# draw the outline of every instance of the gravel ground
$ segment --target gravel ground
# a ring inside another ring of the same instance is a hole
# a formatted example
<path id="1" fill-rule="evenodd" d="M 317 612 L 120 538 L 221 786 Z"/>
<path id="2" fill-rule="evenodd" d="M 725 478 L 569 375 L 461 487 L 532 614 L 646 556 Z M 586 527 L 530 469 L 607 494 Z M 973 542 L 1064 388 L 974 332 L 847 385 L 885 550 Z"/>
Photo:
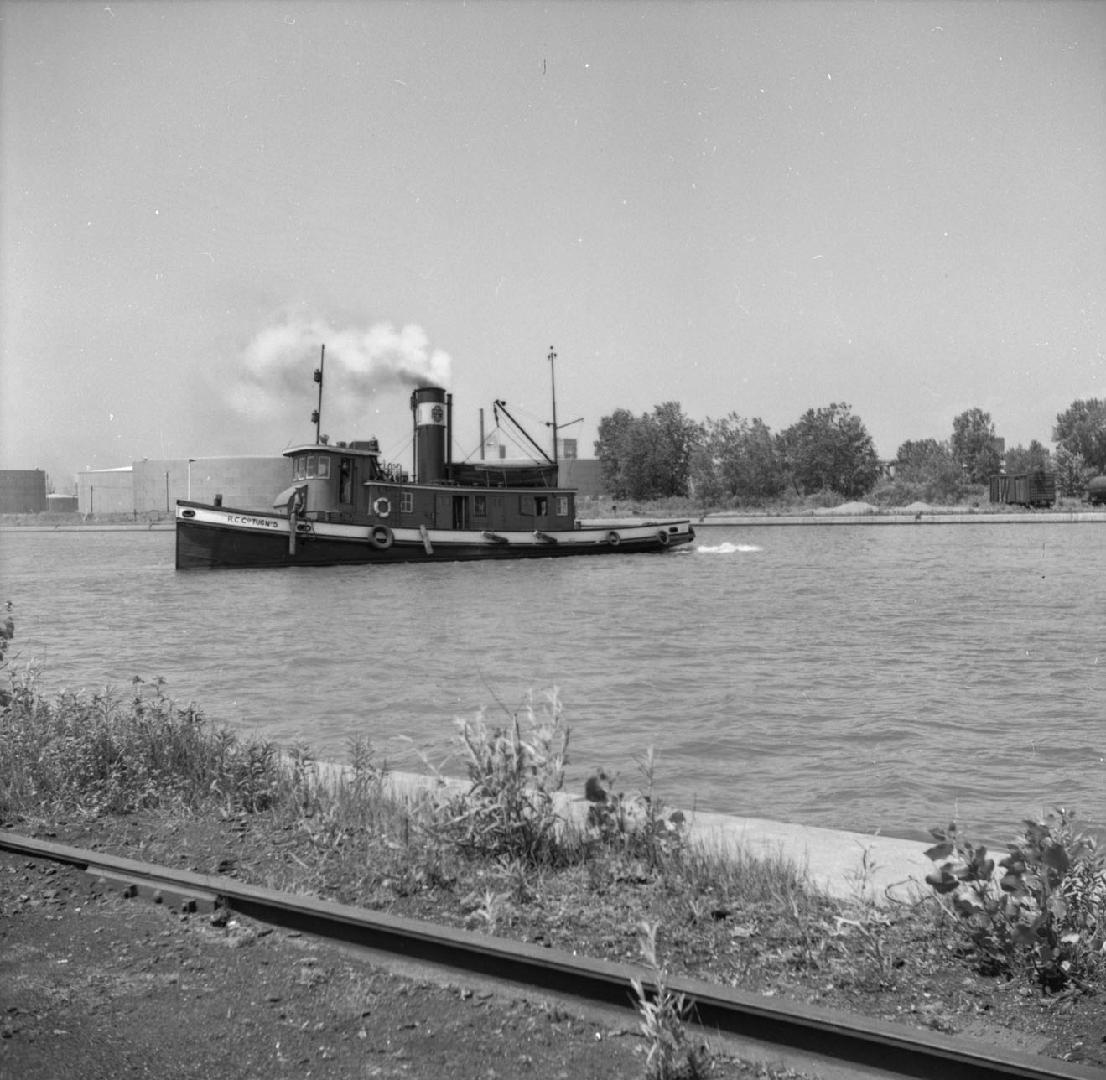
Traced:
<path id="1" fill-rule="evenodd" d="M 535 1080 L 644 1078 L 647 1045 L 632 1009 L 600 1011 L 452 973 L 433 973 L 241 919 L 182 913 L 141 900 L 125 900 L 73 868 L 0 852 L 0 1080 L 145 1076 L 180 1078 L 376 1077 L 531 1078 Z M 884 926 L 878 970 L 864 951 L 829 953 L 812 964 L 793 928 L 766 901 L 753 910 L 712 910 L 710 896 L 694 897 L 700 917 L 644 877 L 599 888 L 570 874 L 543 877 L 529 902 L 512 904 L 497 933 L 631 964 L 640 960 L 634 927 L 646 917 L 664 921 L 667 970 L 790 999 L 983 1040 L 1003 1049 L 1052 1057 L 1106 1071 L 1106 993 L 1046 995 L 1024 984 L 981 975 L 949 952 L 956 939 L 920 939 L 911 920 Z M 307 864 L 312 856 L 296 834 L 230 819 L 155 814 L 52 823 L 49 828 L 18 830 L 82 847 L 287 889 L 277 871 Z M 327 863 L 321 896 L 449 925 L 470 925 L 471 896 L 490 885 L 486 879 L 458 880 L 446 889 L 348 891 L 340 866 Z M 840 1077 L 840 1066 L 717 1041 L 711 1045 L 709 1077 Z M 844 947 L 852 938 L 835 935 L 826 944 Z"/>
<path id="2" fill-rule="evenodd" d="M 553 1080 L 644 1076 L 644 1045 L 633 1018 L 573 1013 L 555 1003 L 502 994 L 477 985 L 451 985 L 403 975 L 307 937 L 268 928 L 234 917 L 225 922 L 208 914 L 189 915 L 103 889 L 79 870 L 0 853 L 0 1077 L 4 1080 L 94 1080 L 138 1076 L 209 1080 L 213 1077 L 258 1078 L 476 1078 L 519 1077 Z M 756 1068 L 715 1054 L 709 1076 L 796 1076 L 789 1068 Z"/>

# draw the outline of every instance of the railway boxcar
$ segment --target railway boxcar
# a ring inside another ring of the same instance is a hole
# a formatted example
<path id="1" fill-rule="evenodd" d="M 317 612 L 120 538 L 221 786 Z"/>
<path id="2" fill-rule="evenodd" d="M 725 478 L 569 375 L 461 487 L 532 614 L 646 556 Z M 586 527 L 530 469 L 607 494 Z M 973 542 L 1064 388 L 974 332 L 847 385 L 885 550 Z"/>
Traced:
<path id="1" fill-rule="evenodd" d="M 1004 474 L 992 476 L 990 480 L 990 500 L 992 504 L 1014 505 L 1034 507 L 1050 507 L 1056 502 L 1056 474 L 1043 472 L 1011 475 Z"/>

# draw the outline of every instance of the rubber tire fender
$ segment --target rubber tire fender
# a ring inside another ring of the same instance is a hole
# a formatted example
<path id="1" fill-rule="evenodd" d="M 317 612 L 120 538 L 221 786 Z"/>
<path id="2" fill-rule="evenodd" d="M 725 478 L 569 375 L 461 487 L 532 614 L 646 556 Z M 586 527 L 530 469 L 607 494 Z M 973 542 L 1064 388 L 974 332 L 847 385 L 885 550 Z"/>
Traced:
<path id="1" fill-rule="evenodd" d="M 394 541 L 394 536 L 391 530 L 385 526 L 376 526 L 370 529 L 368 538 L 372 546 L 380 550 L 385 550 L 391 547 Z"/>

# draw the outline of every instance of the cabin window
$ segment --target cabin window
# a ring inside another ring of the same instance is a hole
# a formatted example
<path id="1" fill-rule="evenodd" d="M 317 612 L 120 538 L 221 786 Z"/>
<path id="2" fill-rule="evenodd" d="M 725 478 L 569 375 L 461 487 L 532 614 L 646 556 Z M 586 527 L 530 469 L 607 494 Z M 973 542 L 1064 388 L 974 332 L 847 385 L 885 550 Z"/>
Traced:
<path id="1" fill-rule="evenodd" d="M 412 513 L 414 509 L 414 501 L 413 492 L 407 491 L 402 491 L 400 501 L 400 513 Z"/>
<path id="2" fill-rule="evenodd" d="M 341 457 L 339 467 L 339 502 L 344 503 L 352 503 L 352 459 L 345 457 Z"/>
<path id="3" fill-rule="evenodd" d="M 318 474 L 319 478 L 329 478 L 330 474 L 330 460 L 328 456 L 320 455 L 318 463 Z"/>
<path id="4" fill-rule="evenodd" d="M 536 496 L 534 500 L 535 508 L 534 510 L 535 516 L 545 517 L 548 513 L 548 496 Z"/>
<path id="5" fill-rule="evenodd" d="M 568 506 L 569 501 L 567 496 L 557 496 L 557 516 L 564 517 L 568 516 L 569 511 Z"/>
<path id="6" fill-rule="evenodd" d="M 484 519 L 487 515 L 487 497 L 483 495 L 474 496 L 473 512 L 475 517 Z"/>
<path id="7" fill-rule="evenodd" d="M 296 457 L 293 462 L 293 480 L 299 480 L 304 478 L 305 460 L 303 457 Z"/>
<path id="8" fill-rule="evenodd" d="M 306 476 L 309 478 L 316 476 L 316 455 L 310 455 L 307 457 L 306 472 Z"/>

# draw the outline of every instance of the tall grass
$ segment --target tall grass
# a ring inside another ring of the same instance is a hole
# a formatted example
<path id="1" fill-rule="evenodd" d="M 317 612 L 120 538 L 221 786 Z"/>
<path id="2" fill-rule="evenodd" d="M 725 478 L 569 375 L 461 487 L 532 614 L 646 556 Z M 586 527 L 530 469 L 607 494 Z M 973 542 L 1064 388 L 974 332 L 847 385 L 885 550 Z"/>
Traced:
<path id="1" fill-rule="evenodd" d="M 510 715 L 502 728 L 489 724 L 482 709 L 473 718 L 457 720 L 458 733 L 470 782 L 470 790 L 452 800 L 446 826 L 449 837 L 464 851 L 484 857 L 521 861 L 533 865 L 556 863 L 565 859 L 563 822 L 556 811 L 554 796 L 562 789 L 570 735 L 556 689 L 537 705 L 530 694 L 521 709 Z"/>
<path id="2" fill-rule="evenodd" d="M 195 706 L 180 707 L 164 694 L 161 679 L 149 684 L 136 679 L 127 698 L 109 689 L 89 695 L 67 690 L 50 699 L 38 690 L 36 671 L 29 667 L 10 676 L 9 701 L 0 713 L 0 811 L 6 816 L 30 812 L 44 815 L 71 812 L 92 816 L 170 805 L 189 807 L 211 802 L 228 811 L 256 812 L 272 805 L 282 780 L 277 746 L 263 740 L 244 740 L 207 722 Z"/>

